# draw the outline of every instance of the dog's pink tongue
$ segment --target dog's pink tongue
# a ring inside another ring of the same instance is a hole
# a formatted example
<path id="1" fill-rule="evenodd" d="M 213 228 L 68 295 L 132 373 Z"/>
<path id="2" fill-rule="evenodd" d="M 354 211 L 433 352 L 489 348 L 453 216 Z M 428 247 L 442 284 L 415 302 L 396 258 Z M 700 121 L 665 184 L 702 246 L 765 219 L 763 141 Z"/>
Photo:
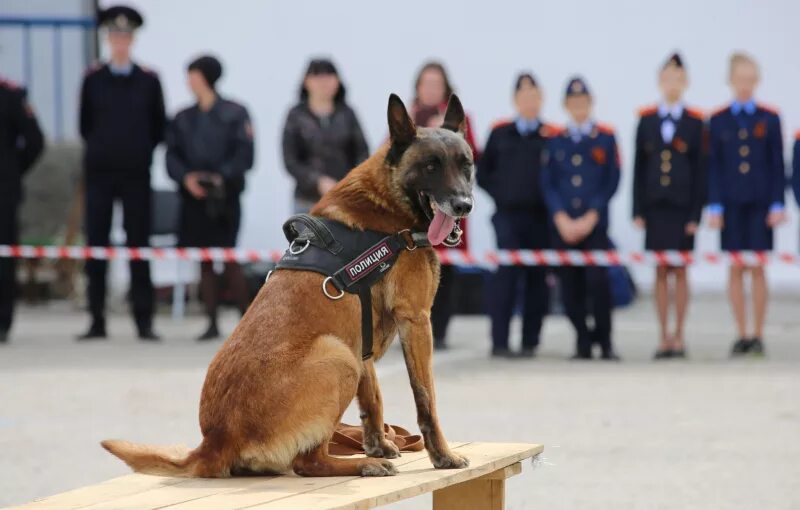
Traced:
<path id="1" fill-rule="evenodd" d="M 453 230 L 455 223 L 455 218 L 448 215 L 443 212 L 437 207 L 435 213 L 428 230 L 428 238 L 432 245 L 438 245 L 442 243 Z"/>

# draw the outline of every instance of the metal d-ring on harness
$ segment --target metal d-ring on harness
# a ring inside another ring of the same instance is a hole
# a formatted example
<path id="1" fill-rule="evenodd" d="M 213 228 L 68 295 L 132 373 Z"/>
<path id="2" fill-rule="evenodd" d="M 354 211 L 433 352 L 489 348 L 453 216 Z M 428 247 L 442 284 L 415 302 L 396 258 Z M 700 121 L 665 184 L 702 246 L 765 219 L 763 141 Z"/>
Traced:
<path id="1" fill-rule="evenodd" d="M 413 251 L 419 247 L 430 246 L 426 233 L 407 230 L 392 234 L 374 231 L 353 229 L 342 223 L 305 214 L 291 216 L 284 224 L 283 229 L 290 246 L 276 266 L 275 270 L 310 270 L 325 275 L 322 285 L 322 293 L 331 300 L 339 300 L 347 293 L 358 294 L 361 306 L 362 358 L 369 359 L 373 354 L 371 289 L 391 268 L 403 250 Z M 456 228 L 453 233 L 456 245 L 460 239 L 460 229 Z"/>

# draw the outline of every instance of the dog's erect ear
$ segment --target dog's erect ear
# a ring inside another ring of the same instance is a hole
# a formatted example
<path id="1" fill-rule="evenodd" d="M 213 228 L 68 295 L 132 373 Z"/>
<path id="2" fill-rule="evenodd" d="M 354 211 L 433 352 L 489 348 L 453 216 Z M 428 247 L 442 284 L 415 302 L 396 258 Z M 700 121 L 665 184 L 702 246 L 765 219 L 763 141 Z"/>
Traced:
<path id="1" fill-rule="evenodd" d="M 404 147 L 408 146 L 416 136 L 416 128 L 405 107 L 402 101 L 395 93 L 390 95 L 388 103 L 388 121 L 390 136 L 393 145 Z"/>
<path id="2" fill-rule="evenodd" d="M 465 113 L 464 112 L 463 107 L 457 95 L 453 94 L 450 97 L 445 114 L 442 128 L 461 133 L 465 133 L 466 127 Z"/>

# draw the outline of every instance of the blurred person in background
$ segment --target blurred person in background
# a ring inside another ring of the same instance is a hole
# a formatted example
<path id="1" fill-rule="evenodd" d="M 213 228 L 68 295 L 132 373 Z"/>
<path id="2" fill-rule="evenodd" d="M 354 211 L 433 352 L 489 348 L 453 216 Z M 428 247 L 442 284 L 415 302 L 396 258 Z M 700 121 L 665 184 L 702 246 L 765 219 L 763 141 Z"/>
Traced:
<path id="1" fill-rule="evenodd" d="M 352 169 L 368 157 L 369 150 L 356 114 L 346 102 L 345 88 L 333 63 L 327 59 L 314 59 L 309 64 L 300 87 L 299 102 L 289 112 L 284 126 L 282 144 L 284 165 L 296 182 L 294 201 L 294 213 L 307 213 L 317 201 Z"/>
<path id="2" fill-rule="evenodd" d="M 108 63 L 91 68 L 84 77 L 80 99 L 80 133 L 85 142 L 85 220 L 87 244 L 91 246 L 109 246 L 114 200 L 122 200 L 123 224 L 126 234 L 126 245 L 130 247 L 148 247 L 151 227 L 151 202 L 150 169 L 154 149 L 163 140 L 166 118 L 161 84 L 156 73 L 131 61 L 131 50 L 135 30 L 143 24 L 142 16 L 133 8 L 116 6 L 99 12 L 98 22 L 106 31 L 112 57 Z M 152 327 L 154 308 L 154 291 L 151 279 L 149 261 L 130 261 L 132 309 L 139 338 L 143 340 L 159 340 Z M 78 339 L 85 340 L 106 338 L 105 308 L 107 260 L 88 260 L 86 266 L 91 324 L 89 330 Z"/>
<path id="3" fill-rule="evenodd" d="M 557 250 L 608 250 L 611 246 L 607 231 L 609 223 L 609 203 L 617 189 L 620 177 L 620 161 L 614 133 L 611 128 L 592 119 L 593 99 L 583 78 L 575 77 L 569 81 L 565 95 L 564 105 L 570 119 L 563 133 L 548 140 L 541 172 L 541 185 L 554 229 L 553 244 Z M 608 268 L 599 266 L 585 267 L 564 267 L 559 270 L 565 311 L 577 333 L 576 354 L 572 357 L 579 360 L 592 359 L 594 343 L 600 346 L 602 360 L 620 360 L 612 347 L 612 302 Z M 591 331 L 587 324 L 587 301 L 591 301 L 591 311 L 594 325 Z"/>
<path id="4" fill-rule="evenodd" d="M 216 89 L 216 83 L 222 75 L 222 65 L 215 57 L 206 55 L 193 60 L 187 67 L 187 83 L 197 103 L 179 112 L 167 130 L 166 140 L 167 144 L 166 163 L 169 176 L 179 184 L 182 200 L 179 236 L 179 245 L 186 247 L 235 247 L 241 219 L 240 196 L 245 187 L 245 173 L 253 166 L 254 154 L 253 131 L 248 111 L 241 104 L 220 96 Z M 220 288 L 213 261 L 201 262 L 200 294 L 209 320 L 207 330 L 197 339 L 208 340 L 220 337 L 217 319 Z M 246 281 L 240 265 L 235 261 L 224 262 L 224 277 L 240 312 L 244 314 L 249 304 Z"/>
<path id="5" fill-rule="evenodd" d="M 800 129 L 795 134 L 795 138 L 793 150 L 792 179 L 792 186 L 795 198 L 800 207 Z"/>
<path id="6" fill-rule="evenodd" d="M 44 146 L 44 139 L 36 118 L 26 98 L 27 91 L 13 83 L 0 78 L 0 245 L 14 245 L 18 243 L 18 210 L 23 197 L 22 179 L 25 173 L 42 153 Z M 0 257 L 0 343 L 7 342 L 12 323 L 16 290 L 16 259 L 12 257 Z"/>
<path id="7" fill-rule="evenodd" d="M 548 214 L 540 187 L 540 175 L 542 155 L 547 139 L 557 133 L 555 129 L 540 119 L 542 93 L 532 73 L 522 73 L 517 77 L 514 88 L 515 118 L 497 123 L 490 133 L 477 169 L 477 182 L 494 200 L 496 207 L 492 220 L 498 249 L 550 249 Z M 515 356 L 509 349 L 509 328 L 521 284 L 524 289 L 522 308 L 522 346 L 519 356 L 533 357 L 538 346 L 543 319 L 548 309 L 548 290 L 545 267 L 530 267 L 500 266 L 490 279 L 487 291 L 489 313 L 491 318 L 492 356 L 509 357 Z"/>
<path id="8" fill-rule="evenodd" d="M 732 102 L 714 113 L 710 122 L 709 200 L 708 210 L 710 227 L 721 230 L 721 248 L 725 251 L 770 251 L 773 247 L 773 229 L 786 220 L 784 203 L 786 182 L 780 119 L 776 111 L 755 101 L 754 94 L 760 78 L 758 65 L 751 56 L 736 52 L 730 59 L 729 81 L 734 97 Z M 735 264 L 730 266 L 729 295 L 739 336 L 732 346 L 731 356 L 764 355 L 763 332 L 767 309 L 768 291 L 764 265 L 750 266 Z M 744 279 L 746 273 L 750 275 L 752 284 L 753 318 L 752 330 L 748 328 Z"/>
<path id="9" fill-rule="evenodd" d="M 426 62 L 416 76 L 414 97 L 410 110 L 410 114 L 417 127 L 438 127 L 442 125 L 448 101 L 454 90 L 444 66 L 438 62 Z M 439 285 L 431 311 L 431 319 L 435 349 L 443 349 L 447 348 L 446 337 L 447 329 L 457 303 L 459 290 L 457 268 L 451 265 L 442 265 Z M 476 146 L 470 118 L 467 114 L 466 119 L 465 139 L 472 149 L 475 162 L 479 163 L 479 152 Z M 465 217 L 460 223 L 462 233 L 461 242 L 455 249 L 468 251 L 467 221 Z M 438 249 L 447 249 L 444 245 Z"/>
<path id="10" fill-rule="evenodd" d="M 663 65 L 659 74 L 659 87 L 663 96 L 659 104 L 641 109 L 636 138 L 633 193 L 633 215 L 636 226 L 646 230 L 645 249 L 657 251 L 667 250 L 690 251 L 694 249 L 694 241 L 706 199 L 707 179 L 704 118 L 700 112 L 685 106 L 683 96 L 688 84 L 687 75 L 680 54 L 674 53 Z M 689 291 L 686 266 L 659 265 L 656 269 L 655 298 L 660 328 L 660 342 L 654 359 L 685 358 L 684 326 L 689 300 Z M 671 331 L 669 327 L 669 308 L 672 300 L 675 311 L 675 328 Z M 674 277 L 674 295 L 670 296 L 670 277 Z"/>

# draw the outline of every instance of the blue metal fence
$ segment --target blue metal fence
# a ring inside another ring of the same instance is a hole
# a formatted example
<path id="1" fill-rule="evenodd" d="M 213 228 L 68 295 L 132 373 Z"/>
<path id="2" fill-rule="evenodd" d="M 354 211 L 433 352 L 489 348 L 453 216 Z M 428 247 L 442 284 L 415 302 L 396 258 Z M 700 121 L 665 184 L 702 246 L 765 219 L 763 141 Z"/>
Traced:
<path id="1" fill-rule="evenodd" d="M 21 29 L 22 33 L 21 55 L 23 66 L 23 83 L 30 88 L 34 83 L 32 33 L 34 29 L 51 30 L 52 38 L 53 102 L 53 127 L 55 139 L 59 140 L 63 138 L 63 116 L 64 111 L 63 96 L 63 83 L 62 48 L 63 30 L 68 29 L 76 29 L 84 32 L 87 36 L 83 58 L 84 67 L 92 61 L 96 53 L 95 44 L 89 41 L 88 36 L 94 34 L 95 20 L 90 17 L 34 17 L 0 16 L 0 28 L 12 28 Z"/>

